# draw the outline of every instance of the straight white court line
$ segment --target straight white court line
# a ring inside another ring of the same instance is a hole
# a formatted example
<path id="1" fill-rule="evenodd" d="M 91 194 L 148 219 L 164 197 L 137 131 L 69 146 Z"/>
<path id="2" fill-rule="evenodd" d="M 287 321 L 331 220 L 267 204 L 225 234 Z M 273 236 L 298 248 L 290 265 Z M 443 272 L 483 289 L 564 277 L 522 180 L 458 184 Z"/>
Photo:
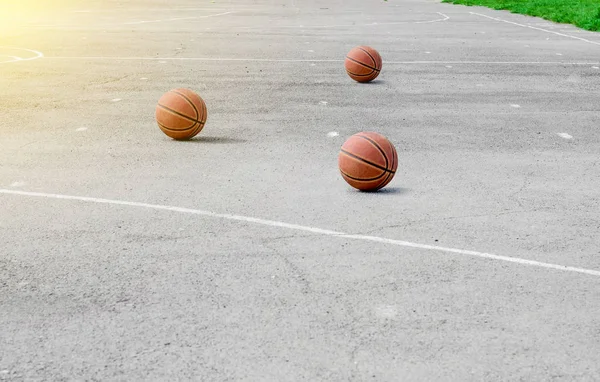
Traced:
<path id="1" fill-rule="evenodd" d="M 112 60 L 119 61 L 136 60 L 179 61 L 206 61 L 225 62 L 229 61 L 252 62 L 278 62 L 301 63 L 311 62 L 332 63 L 344 62 L 344 60 L 336 59 L 269 59 L 247 58 L 182 57 L 129 57 L 107 56 L 46 56 L 45 59 L 68 60 Z M 580 62 L 544 61 L 384 61 L 383 64 L 398 64 L 402 65 L 419 64 L 444 65 L 507 65 L 600 65 L 600 62 Z"/>
<path id="2" fill-rule="evenodd" d="M 275 29 L 279 28 L 288 29 L 325 29 L 329 28 L 352 27 L 381 26 L 393 25 L 412 24 L 421 24 L 434 23 L 446 21 L 450 19 L 450 17 L 440 12 L 436 12 L 443 17 L 442 18 L 426 21 L 421 21 L 417 22 L 411 21 L 391 22 L 387 22 L 379 23 L 377 22 L 361 24 L 341 24 L 310 26 L 312 25 L 292 26 L 269 26 L 268 29 Z M 266 28 L 263 26 L 261 27 L 254 26 L 250 27 L 239 27 L 235 29 L 259 29 L 263 30 Z"/>
<path id="3" fill-rule="evenodd" d="M 173 18 L 167 19 L 153 20 L 143 21 L 129 22 L 122 24 L 125 25 L 134 25 L 150 23 L 155 23 L 173 21 L 187 20 L 200 19 L 215 17 L 221 16 L 233 13 L 234 12 L 224 12 L 224 13 L 202 16 L 195 16 L 187 17 Z"/>
<path id="4" fill-rule="evenodd" d="M 583 38 L 553 31 L 541 28 L 528 25 L 522 24 L 501 19 L 474 12 L 468 12 L 471 14 L 502 22 L 518 26 L 536 30 L 557 35 L 582 41 L 588 43 L 596 45 L 600 45 L 600 42 L 593 41 Z"/>
<path id="5" fill-rule="evenodd" d="M 196 8 L 125 8 L 103 9 L 77 10 L 71 11 L 71 13 L 117 13 L 124 14 L 138 12 L 160 12 L 162 13 L 173 12 L 205 11 L 207 10 L 212 11 L 226 10 L 231 8 L 208 7 L 202 8 L 194 7 Z M 251 11 L 255 9 L 237 9 L 236 7 L 236 11 Z"/>
<path id="6" fill-rule="evenodd" d="M 400 246 L 462 255 L 507 262 L 568 272 L 580 273 L 600 277 L 600 271 L 535 261 L 521 258 L 504 256 L 474 251 L 429 245 L 373 236 L 349 234 L 342 232 L 270 220 L 239 215 L 218 213 L 202 210 L 162 205 L 107 199 L 56 194 L 0 189 L 0 194 L 4 194 L 52 199 L 59 199 L 101 204 L 116 205 L 151 209 L 205 216 L 215 218 L 238 221 L 313 233 L 321 235 Z"/>

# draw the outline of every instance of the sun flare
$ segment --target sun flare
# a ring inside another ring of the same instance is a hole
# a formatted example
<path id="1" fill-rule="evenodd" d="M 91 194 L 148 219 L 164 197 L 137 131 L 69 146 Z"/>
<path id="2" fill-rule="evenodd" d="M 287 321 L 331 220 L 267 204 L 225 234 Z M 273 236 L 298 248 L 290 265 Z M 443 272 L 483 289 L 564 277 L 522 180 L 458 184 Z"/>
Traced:
<path id="1" fill-rule="evenodd" d="M 52 1 L 38 0 L 0 0 L 0 38 L 6 37 L 8 34 L 27 28 L 28 24 L 39 22 L 40 23 L 46 23 L 52 21 L 56 13 L 64 8 L 67 3 L 65 0 Z"/>

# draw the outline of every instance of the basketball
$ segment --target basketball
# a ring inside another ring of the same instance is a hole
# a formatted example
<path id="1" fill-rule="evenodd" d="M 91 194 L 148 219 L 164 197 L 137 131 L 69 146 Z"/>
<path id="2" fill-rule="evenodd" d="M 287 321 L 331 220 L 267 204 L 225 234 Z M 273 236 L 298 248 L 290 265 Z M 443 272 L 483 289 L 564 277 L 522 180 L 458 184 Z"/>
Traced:
<path id="1" fill-rule="evenodd" d="M 341 174 L 345 181 L 351 186 L 362 191 L 375 191 L 383 188 L 393 179 L 398 165 L 398 158 L 396 150 L 394 146 L 386 137 L 374 132 L 361 132 L 352 136 L 342 145 L 338 159 L 338 163 Z"/>
<path id="2" fill-rule="evenodd" d="M 207 111 L 206 104 L 200 96 L 191 90 L 187 89 L 173 89 L 163 95 L 159 100 L 156 109 L 156 120 L 161 130 L 168 136 L 177 140 L 185 140 L 195 137 L 203 128 L 207 118 Z"/>
<path id="3" fill-rule="evenodd" d="M 347 55 L 345 61 L 345 67 L 346 71 L 351 78 L 358 82 L 369 82 L 377 78 L 380 73 L 382 66 L 382 58 L 376 50 L 367 46 L 359 46 L 352 49 Z"/>

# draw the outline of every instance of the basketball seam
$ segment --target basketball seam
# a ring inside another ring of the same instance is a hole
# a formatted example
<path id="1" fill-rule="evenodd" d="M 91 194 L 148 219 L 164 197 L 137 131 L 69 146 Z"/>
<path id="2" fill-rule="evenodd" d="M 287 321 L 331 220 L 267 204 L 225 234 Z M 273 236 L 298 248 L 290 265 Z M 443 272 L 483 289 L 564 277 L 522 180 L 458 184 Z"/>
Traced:
<path id="1" fill-rule="evenodd" d="M 200 130 L 201 132 L 204 126 L 204 123 L 198 123 L 198 126 L 191 132 L 192 137 L 200 133 Z"/>
<path id="2" fill-rule="evenodd" d="M 384 187 L 390 182 L 393 177 L 393 175 L 392 173 L 388 173 L 388 175 L 384 181 L 379 185 L 378 189 L 380 189 Z M 395 155 L 392 155 L 391 162 L 391 167 L 393 170 L 394 166 L 395 160 Z M 395 152 L 395 149 L 393 145 L 391 145 L 392 151 Z"/>
<path id="3" fill-rule="evenodd" d="M 202 119 L 205 121 L 202 123 L 205 123 L 207 118 L 207 110 L 205 102 L 201 99 L 202 113 Z"/>
<path id="4" fill-rule="evenodd" d="M 374 178 L 358 178 L 351 176 L 343 171 L 341 169 L 340 171 L 344 177 L 357 181 L 368 182 L 375 181 L 384 176 L 385 174 L 386 176 L 386 172 L 385 172 L 378 176 Z"/>
<path id="5" fill-rule="evenodd" d="M 371 73 L 367 74 L 357 74 L 352 72 L 347 69 L 346 68 L 347 73 L 354 76 L 359 77 L 368 77 L 372 76 L 375 72 L 374 69 Z"/>
<path id="6" fill-rule="evenodd" d="M 196 113 L 197 119 L 199 120 L 201 119 L 200 116 L 199 112 L 196 106 L 192 100 L 189 97 L 182 93 L 176 90 L 173 90 L 172 92 L 179 95 L 180 96 L 186 100 L 192 107 Z"/>
<path id="7" fill-rule="evenodd" d="M 170 128 L 161 123 L 157 121 L 158 125 L 165 130 L 172 132 L 176 132 L 180 133 L 182 132 L 186 132 L 192 129 L 195 129 L 196 124 L 199 124 L 199 122 L 193 123 L 195 124 L 189 127 L 190 128 L 180 129 L 176 129 Z"/>
<path id="8" fill-rule="evenodd" d="M 394 173 L 394 171 L 389 170 L 375 163 L 369 161 L 356 155 L 349 152 L 343 149 L 342 148 L 341 152 L 346 155 L 352 158 L 360 161 L 372 166 L 385 172 L 389 172 Z"/>
<path id="9" fill-rule="evenodd" d="M 360 65 L 378 72 L 380 72 L 380 69 L 378 69 L 375 67 L 373 67 L 358 61 L 352 58 L 347 56 L 346 59 L 347 59 L 355 63 Z"/>
<path id="10" fill-rule="evenodd" d="M 373 56 L 373 55 L 363 48 L 362 47 L 358 47 L 358 49 L 359 49 L 366 53 L 373 61 L 375 67 L 377 67 L 377 62 Z"/>
<path id="11" fill-rule="evenodd" d="M 158 106 L 164 110 L 181 117 L 189 121 L 194 122 L 194 124 L 199 122 L 199 121 L 182 113 L 179 112 L 159 103 Z"/>
<path id="12" fill-rule="evenodd" d="M 377 149 L 379 150 L 379 152 L 383 155 L 385 162 L 385 166 L 387 172 L 389 161 L 385 152 L 378 143 L 371 139 L 363 135 L 359 135 L 357 134 L 356 136 L 363 139 L 368 141 L 370 143 Z"/>
<path id="13" fill-rule="evenodd" d="M 206 123 L 207 117 L 207 108 L 206 104 L 203 99 L 202 102 L 203 114 L 202 119 L 205 121 L 202 123 Z"/>

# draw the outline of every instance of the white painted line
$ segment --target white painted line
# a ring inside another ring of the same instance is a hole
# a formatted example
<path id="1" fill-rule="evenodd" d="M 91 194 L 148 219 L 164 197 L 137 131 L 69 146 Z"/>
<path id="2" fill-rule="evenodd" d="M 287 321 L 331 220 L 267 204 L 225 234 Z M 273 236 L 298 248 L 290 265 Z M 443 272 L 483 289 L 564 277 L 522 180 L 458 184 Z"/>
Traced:
<path id="1" fill-rule="evenodd" d="M 514 108 L 520 108 L 521 106 L 517 104 L 511 104 L 510 106 Z"/>
<path id="2" fill-rule="evenodd" d="M 312 53 L 316 52 L 313 50 L 308 50 L 308 52 Z"/>
<path id="3" fill-rule="evenodd" d="M 78 128 L 74 131 L 80 132 L 88 130 L 88 128 L 86 127 L 81 127 L 79 128 Z"/>
<path id="4" fill-rule="evenodd" d="M 326 101 L 320 101 L 320 104 L 322 105 L 326 105 L 329 103 Z"/>
<path id="5" fill-rule="evenodd" d="M 293 230 L 346 239 L 371 242 L 447 253 L 468 256 L 542 268 L 585 274 L 600 277 L 600 270 L 588 269 L 542 262 L 515 257 L 503 256 L 482 252 L 422 244 L 399 240 L 373 236 L 350 234 L 342 232 L 264 219 L 232 214 L 217 213 L 203 210 L 162 205 L 89 197 L 33 192 L 20 191 L 7 189 L 0 189 L 0 194 L 67 200 L 91 203 L 134 207 L 182 213 L 256 224 Z"/>
<path id="6" fill-rule="evenodd" d="M 452 68 L 452 66 L 448 65 L 447 64 L 446 68 Z"/>
<path id="7" fill-rule="evenodd" d="M 143 81 L 148 80 L 148 78 L 147 77 L 143 77 L 139 79 Z"/>
<path id="8" fill-rule="evenodd" d="M 592 66 L 593 69 L 600 69 L 600 67 L 596 66 Z"/>
<path id="9" fill-rule="evenodd" d="M 344 60 L 336 59 L 270 59 L 248 58 L 225 58 L 203 57 L 139 57 L 107 56 L 45 56 L 44 59 L 67 60 L 104 60 L 127 61 L 131 60 L 150 61 L 161 60 L 160 63 L 168 61 L 192 61 L 237 62 L 278 62 L 301 63 L 307 62 L 336 63 L 344 62 Z M 419 65 L 426 64 L 437 65 L 444 64 L 467 65 L 570 65 L 579 66 L 600 65 L 600 62 L 572 62 L 550 61 L 427 61 L 424 60 L 420 61 L 384 61 L 383 64 L 397 64 L 406 65 L 415 64 Z"/>
<path id="10" fill-rule="evenodd" d="M 0 61 L 0 64 L 11 63 L 15 62 L 30 61 L 45 57 L 43 53 L 39 51 L 25 48 L 21 48 L 8 46 L 0 46 L 0 48 L 3 48 L 13 50 L 18 50 L 27 52 L 35 54 L 33 55 L 35 56 L 26 58 L 15 56 L 5 56 L 11 58 L 11 60 L 7 61 Z"/>
<path id="11" fill-rule="evenodd" d="M 583 38 L 566 34 L 561 33 L 541 28 L 528 25 L 522 24 L 501 19 L 474 12 L 468 12 L 471 14 L 502 22 L 518 26 L 536 30 L 560 36 L 574 39 L 582 41 L 588 43 L 596 45 L 600 45 L 600 42 L 593 41 Z M 549 40 L 549 38 L 546 39 Z"/>
<path id="12" fill-rule="evenodd" d="M 435 12 L 438 14 L 442 16 L 442 17 L 443 18 L 439 19 L 428 21 L 415 22 L 414 24 L 421 24 L 434 23 L 446 21 L 450 19 L 450 17 L 440 12 Z"/>
<path id="13" fill-rule="evenodd" d="M 121 98 L 114 98 L 116 99 L 112 99 L 111 102 L 118 102 L 122 100 Z"/>
<path id="14" fill-rule="evenodd" d="M 558 136 L 565 139 L 570 140 L 574 138 L 570 135 L 566 133 L 557 133 Z"/>
<path id="15" fill-rule="evenodd" d="M 330 132 L 326 135 L 331 138 L 339 136 L 339 133 L 334 131 Z"/>
<path id="16" fill-rule="evenodd" d="M 226 12 L 222 13 L 204 16 L 192 16 L 188 17 L 172 18 L 168 19 L 152 20 L 147 20 L 131 22 L 124 23 L 123 25 L 136 25 L 150 23 L 156 23 L 172 21 L 191 20 L 208 18 L 221 16 L 233 13 L 234 12 Z"/>
<path id="17" fill-rule="evenodd" d="M 560 53 L 556 53 L 557 56 L 562 56 L 562 54 Z"/>
<path id="18" fill-rule="evenodd" d="M 374 22 L 363 24 L 341 24 L 321 25 L 303 26 L 305 25 L 287 26 L 275 26 L 275 25 L 268 27 L 274 29 L 280 28 L 289 29 L 316 29 L 339 28 L 352 28 L 359 27 L 382 26 L 394 25 L 415 24 L 421 24 L 434 23 L 446 21 L 450 19 L 450 17 L 440 12 L 435 12 L 443 17 L 442 18 L 426 21 L 422 21 L 414 22 L 410 21 L 390 22 L 382 23 Z M 256 26 L 249 26 L 245 27 L 238 27 L 234 29 L 243 29 L 247 30 L 254 29 L 259 29 L 263 30 L 266 28 L 263 26 L 260 27 Z"/>

